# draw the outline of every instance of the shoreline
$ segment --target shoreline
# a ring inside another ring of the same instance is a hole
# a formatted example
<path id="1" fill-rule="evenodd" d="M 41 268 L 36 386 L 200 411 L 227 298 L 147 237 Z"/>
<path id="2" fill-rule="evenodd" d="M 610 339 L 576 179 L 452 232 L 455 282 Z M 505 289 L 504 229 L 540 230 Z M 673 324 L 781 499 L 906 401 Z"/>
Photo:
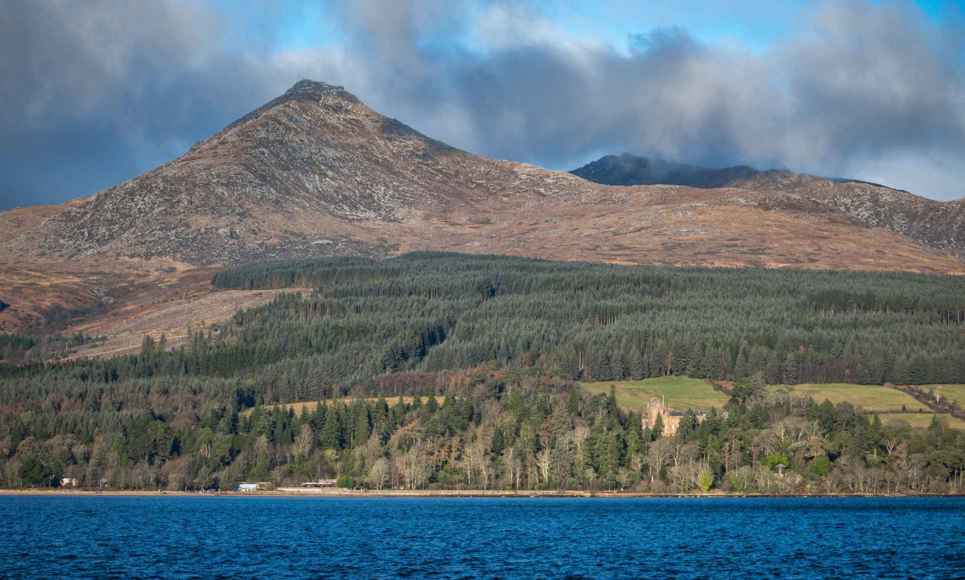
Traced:
<path id="1" fill-rule="evenodd" d="M 399 498 L 607 498 L 613 499 L 650 498 L 656 499 L 689 498 L 695 499 L 714 498 L 929 498 L 946 498 L 965 497 L 964 493 L 946 494 L 926 493 L 916 494 L 811 493 L 791 494 L 718 492 L 719 493 L 663 493 L 616 491 L 546 490 L 527 491 L 509 490 L 376 490 L 313 489 L 283 488 L 253 492 L 219 491 L 110 490 L 58 489 L 0 489 L 0 497 L 134 497 L 263 498 L 267 497 L 284 498 L 364 498 L 378 499 Z"/>

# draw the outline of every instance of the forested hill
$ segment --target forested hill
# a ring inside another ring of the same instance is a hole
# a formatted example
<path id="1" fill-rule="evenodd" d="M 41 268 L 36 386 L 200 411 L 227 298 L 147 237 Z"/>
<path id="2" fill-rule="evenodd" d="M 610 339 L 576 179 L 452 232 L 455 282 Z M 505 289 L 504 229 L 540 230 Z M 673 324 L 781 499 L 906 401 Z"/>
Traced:
<path id="1" fill-rule="evenodd" d="M 965 382 L 965 279 L 897 274 L 635 267 L 548 262 L 504 257 L 472 257 L 449 254 L 412 254 L 391 260 L 337 259 L 263 264 L 229 270 L 214 277 L 215 285 L 224 288 L 318 287 L 314 298 L 283 300 L 263 310 L 241 316 L 245 324 L 228 332 L 249 332 L 270 342 L 276 326 L 290 319 L 326 321 L 339 327 L 377 329 L 387 350 L 368 354 L 373 364 L 357 377 L 335 376 L 331 380 L 347 380 L 383 370 L 379 365 L 389 360 L 389 368 L 414 367 L 430 371 L 471 366 L 493 360 L 508 365 L 531 359 L 572 379 L 602 379 L 679 374 L 728 380 L 763 370 L 769 382 L 844 381 L 867 383 Z M 329 324 L 303 326 L 305 332 L 333 332 Z M 315 338 L 304 337 L 304 344 L 316 344 Z M 288 329 L 289 341 L 299 339 Z"/>
<path id="2" fill-rule="evenodd" d="M 544 487 L 694 489 L 699 474 L 713 486 L 747 490 L 864 489 L 868 468 L 896 474 L 914 464 L 916 477 L 889 483 L 880 472 L 873 490 L 961 491 L 965 436 L 936 424 L 927 434 L 889 427 L 850 406 L 765 396 L 763 384 L 840 381 L 862 383 L 965 383 L 965 280 L 953 277 L 859 273 L 634 267 L 548 262 L 516 258 L 422 253 L 386 260 L 339 258 L 259 264 L 232 269 L 214 276 L 217 288 L 315 287 L 313 295 L 285 294 L 268 305 L 245 311 L 175 350 L 148 338 L 140 355 L 7 370 L 0 381 L 0 472 L 8 486 L 45 484 L 66 473 L 90 485 L 181 489 L 226 488 L 246 479 L 269 479 L 281 483 L 335 475 L 360 485 L 419 487 Z M 673 439 L 642 428 L 640 416 L 617 409 L 611 397 L 591 398 L 574 381 L 652 377 L 672 374 L 738 382 L 732 407 L 699 425 L 693 415 Z M 372 397 L 445 394 L 445 403 L 389 405 Z M 264 405 L 325 400 L 304 417 Z M 793 470 L 800 479 L 776 479 L 777 464 Z M 30 340 L 9 340 L 5 349 L 30 348 Z"/>

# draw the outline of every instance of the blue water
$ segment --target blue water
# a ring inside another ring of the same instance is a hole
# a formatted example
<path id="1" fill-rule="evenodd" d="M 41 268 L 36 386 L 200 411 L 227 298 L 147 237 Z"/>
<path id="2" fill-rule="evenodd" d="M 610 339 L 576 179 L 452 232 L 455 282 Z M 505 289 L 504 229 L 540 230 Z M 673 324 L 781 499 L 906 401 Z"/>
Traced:
<path id="1" fill-rule="evenodd" d="M 162 497 L 0 497 L 0 566 L 3 577 L 201 576 L 280 577 L 591 577 L 965 577 L 965 498 L 887 499 L 377 499 Z"/>

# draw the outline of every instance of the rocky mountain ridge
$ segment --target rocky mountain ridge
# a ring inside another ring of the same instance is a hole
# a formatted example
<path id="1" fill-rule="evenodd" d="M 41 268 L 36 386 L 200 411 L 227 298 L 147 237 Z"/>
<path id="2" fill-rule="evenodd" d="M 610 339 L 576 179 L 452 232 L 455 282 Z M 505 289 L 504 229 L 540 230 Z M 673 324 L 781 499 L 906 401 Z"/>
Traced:
<path id="1" fill-rule="evenodd" d="M 662 183 L 702 188 L 736 188 L 773 195 L 774 202 L 784 207 L 814 212 L 827 212 L 845 217 L 860 226 L 888 229 L 936 249 L 949 251 L 965 258 L 965 200 L 942 202 L 921 197 L 906 191 L 860 180 L 829 178 L 797 173 L 786 170 L 757 170 L 745 165 L 716 169 L 674 163 L 625 153 L 620 155 L 608 155 L 572 171 L 576 175 L 601 184 L 630 186 Z"/>
<path id="2" fill-rule="evenodd" d="M 930 247 L 952 252 L 965 259 L 965 200 L 943 202 L 929 199 L 901 190 L 863 181 L 825 178 L 784 171 L 766 171 L 744 180 L 737 180 L 732 186 L 766 192 L 775 192 L 796 197 L 831 212 L 843 215 L 858 224 L 868 227 L 884 228 L 908 237 Z"/>
<path id="3" fill-rule="evenodd" d="M 793 212 L 798 218 L 844 220 L 864 228 L 884 228 L 939 251 L 960 254 L 965 250 L 965 206 L 929 201 L 909 193 L 860 182 L 847 182 L 777 171 L 760 172 L 744 166 L 717 170 L 623 156 L 607 157 L 574 173 L 599 181 L 642 182 L 646 185 L 610 186 L 529 165 L 489 159 L 451 147 L 372 110 L 344 88 L 311 81 L 300 81 L 280 96 L 194 146 L 182 156 L 139 177 L 62 207 L 21 235 L 4 234 L 19 251 L 66 258 L 109 255 L 146 259 L 165 258 L 196 265 L 212 265 L 265 259 L 327 255 L 389 254 L 413 248 L 543 254 L 547 245 L 571 246 L 574 227 L 564 226 L 567 221 L 598 214 L 599 208 L 614 206 L 613 211 L 642 212 L 641 221 L 651 221 L 664 208 L 678 204 L 667 224 L 715 208 L 740 206 L 771 212 Z M 728 255 L 731 250 L 687 244 L 692 256 L 681 256 L 680 243 L 665 239 L 660 253 L 638 240 L 617 239 L 605 229 L 586 235 L 594 249 L 560 257 L 660 263 L 707 263 L 704 254 L 716 256 L 710 265 L 761 262 Z M 525 216 L 554 216 L 547 225 L 562 224 L 563 228 L 535 233 Z M 668 233 L 700 234 L 708 229 L 684 225 Z M 712 230 L 727 230 L 727 224 L 714 224 Z M 787 264 L 789 255 L 773 262 Z M 758 257 L 772 251 L 758 248 Z"/>

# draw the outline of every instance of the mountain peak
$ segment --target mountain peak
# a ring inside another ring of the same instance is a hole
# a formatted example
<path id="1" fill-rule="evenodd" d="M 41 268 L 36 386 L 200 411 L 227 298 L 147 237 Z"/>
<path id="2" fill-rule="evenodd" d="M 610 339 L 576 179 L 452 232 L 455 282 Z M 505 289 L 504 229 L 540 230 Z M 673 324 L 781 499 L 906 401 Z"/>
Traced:
<path id="1" fill-rule="evenodd" d="M 680 185 L 703 188 L 716 188 L 728 186 L 737 181 L 755 176 L 759 173 L 748 166 L 738 166 L 720 169 L 713 169 L 672 162 L 657 158 L 648 158 L 625 153 L 617 155 L 607 155 L 571 172 L 587 180 L 608 185 L 650 185 L 661 184 Z"/>
<path id="2" fill-rule="evenodd" d="M 223 135 L 236 128 L 260 117 L 265 113 L 280 106 L 293 102 L 303 102 L 316 103 L 320 101 L 333 98 L 339 101 L 353 105 L 363 104 L 355 95 L 348 91 L 344 87 L 307 79 L 302 79 L 293 84 L 286 92 L 236 120 L 228 125 L 221 131 L 213 136 L 192 146 L 191 151 L 195 151 L 205 143 L 218 141 Z"/>
<path id="3" fill-rule="evenodd" d="M 334 85 L 308 79 L 302 79 L 297 82 L 283 94 L 280 98 L 285 100 L 300 99 L 309 99 L 314 100 L 320 98 L 333 96 L 349 100 L 356 103 L 360 102 L 358 98 L 347 90 L 342 86 Z"/>

